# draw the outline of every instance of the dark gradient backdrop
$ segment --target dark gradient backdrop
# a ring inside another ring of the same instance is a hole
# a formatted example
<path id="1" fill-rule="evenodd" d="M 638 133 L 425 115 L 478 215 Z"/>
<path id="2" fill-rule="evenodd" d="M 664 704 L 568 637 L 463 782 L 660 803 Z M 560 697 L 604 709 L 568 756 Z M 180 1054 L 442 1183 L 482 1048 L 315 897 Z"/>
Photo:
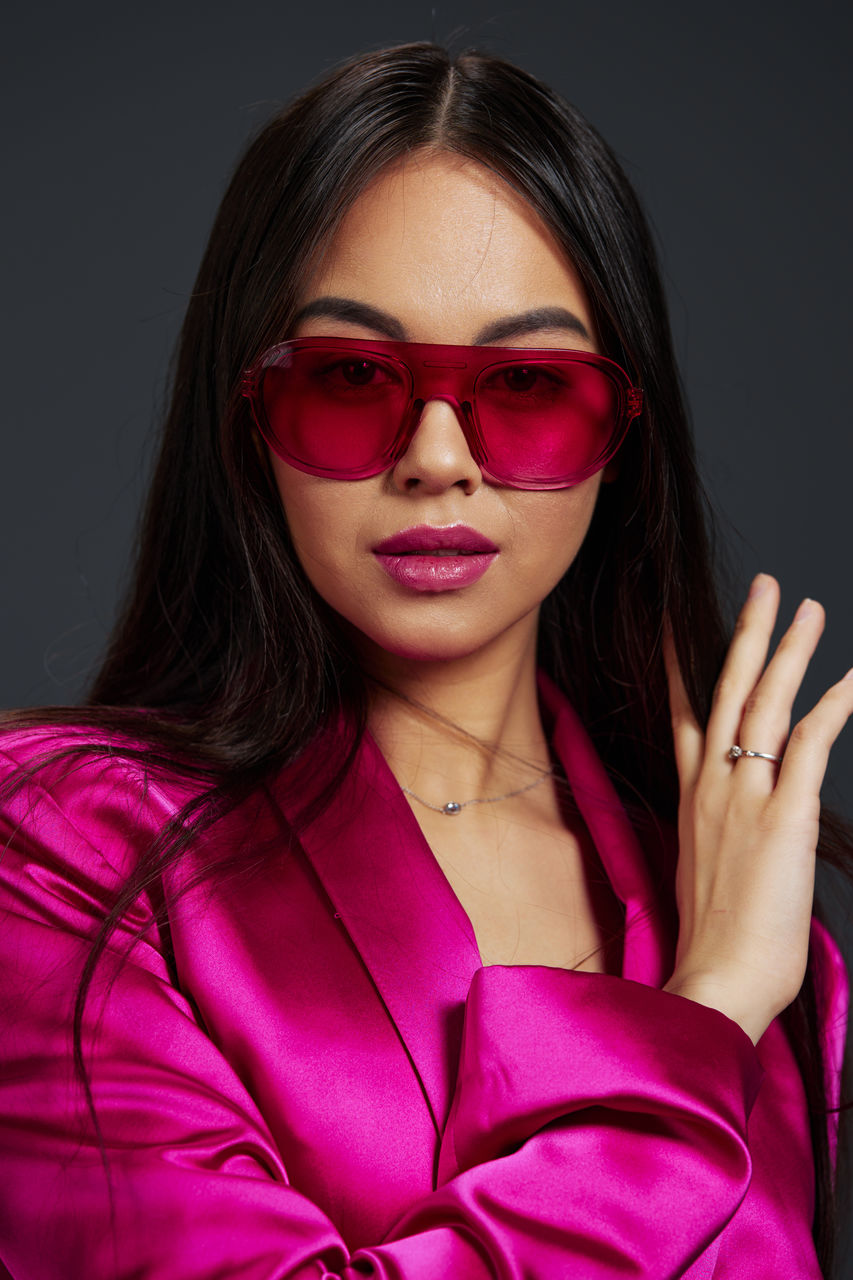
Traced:
<path id="1" fill-rule="evenodd" d="M 616 148 L 644 199 L 660 240 L 679 357 L 692 402 L 706 482 L 722 518 L 738 591 L 759 568 L 781 577 L 786 616 L 806 593 L 825 602 L 830 623 L 807 688 L 812 694 L 853 664 L 853 618 L 848 547 L 851 504 L 851 179 L 849 170 L 851 7 L 831 2 L 638 0 L 428 3 L 325 0 L 321 3 L 149 0 L 141 6 L 83 0 L 78 4 L 18 5 L 4 22 L 3 118 L 9 133 L 3 241 L 10 254 L 4 274 L 2 532 L 0 706 L 74 700 L 94 664 L 112 619 L 151 453 L 167 361 L 216 203 L 241 144 L 272 108 L 346 55 L 387 43 L 428 38 L 486 47 L 518 60 L 578 104 Z M 828 798 L 853 815 L 853 726 L 837 751 Z"/>
<path id="2" fill-rule="evenodd" d="M 705 477 L 722 520 L 739 589 L 759 567 L 781 577 L 786 615 L 806 593 L 825 603 L 830 621 L 809 686 L 813 692 L 853 664 L 853 618 L 848 557 L 851 486 L 850 296 L 853 193 L 849 168 L 851 19 L 848 5 L 724 1 L 713 6 L 616 0 L 594 6 L 526 0 L 523 5 L 398 3 L 150 3 L 140 7 L 84 2 L 19 7 L 5 27 L 4 117 L 9 136 L 3 241 L 10 254 L 4 274 L 2 532 L 0 706 L 74 700 L 95 662 L 110 624 L 153 444 L 167 361 L 216 203 L 242 142 L 272 108 L 343 57 L 387 42 L 434 37 L 459 47 L 473 43 L 512 56 L 575 101 L 611 141 L 643 196 L 660 240 L 678 350 L 692 403 Z M 853 814 L 853 727 L 832 770 L 836 802 Z"/>
<path id="3" fill-rule="evenodd" d="M 814 691 L 853 664 L 853 616 L 847 551 L 851 490 L 850 296 L 853 193 L 849 168 L 851 9 L 825 0 L 802 4 L 614 0 L 594 5 L 527 0 L 516 6 L 480 3 L 370 3 L 154 2 L 139 6 L 83 2 L 19 7 L 5 27 L 4 120 L 10 133 L 3 238 L 10 257 L 4 274 L 2 532 L 0 706 L 73 700 L 93 667 L 111 620 L 152 447 L 167 361 L 216 203 L 241 144 L 273 107 L 350 53 L 401 40 L 429 38 L 483 46 L 513 57 L 578 103 L 615 147 L 645 200 L 660 240 L 680 360 L 692 402 L 706 481 L 721 515 L 739 589 L 759 567 L 781 576 L 786 615 L 805 593 L 824 601 L 830 620 L 809 687 Z M 833 769 L 837 803 L 853 814 L 853 728 Z"/>

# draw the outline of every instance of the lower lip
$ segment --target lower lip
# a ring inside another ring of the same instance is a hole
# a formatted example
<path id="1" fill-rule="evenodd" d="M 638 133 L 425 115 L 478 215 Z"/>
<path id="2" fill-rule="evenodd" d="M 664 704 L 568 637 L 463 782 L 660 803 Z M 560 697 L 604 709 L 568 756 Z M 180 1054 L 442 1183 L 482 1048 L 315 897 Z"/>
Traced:
<path id="1" fill-rule="evenodd" d="M 376 559 L 388 575 L 401 585 L 412 590 L 423 592 L 438 592 L 457 589 L 471 585 L 482 577 L 497 556 L 497 552 L 465 554 L 446 556 L 433 556 L 425 554 L 392 555 L 376 553 Z"/>

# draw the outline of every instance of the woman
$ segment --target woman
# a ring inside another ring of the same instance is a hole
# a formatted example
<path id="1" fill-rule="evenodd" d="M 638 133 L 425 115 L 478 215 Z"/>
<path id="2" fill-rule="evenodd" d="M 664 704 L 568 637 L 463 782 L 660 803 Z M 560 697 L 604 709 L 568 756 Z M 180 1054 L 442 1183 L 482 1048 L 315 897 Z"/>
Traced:
<path id="1" fill-rule="evenodd" d="M 779 592 L 772 577 L 756 578 L 727 655 L 714 596 L 697 485 L 652 249 L 634 197 L 610 152 L 579 115 L 517 68 L 421 44 L 353 60 L 271 122 L 249 149 L 222 204 L 184 325 L 169 415 L 128 604 L 86 709 L 18 717 L 5 738 L 4 972 L 10 975 L 0 1258 L 13 1277 L 168 1277 L 819 1276 L 811 1223 L 828 1212 L 831 1130 L 846 989 L 837 950 L 816 924 L 805 985 L 820 783 L 829 749 L 853 707 L 853 679 L 834 685 L 788 738 L 791 704 L 824 622 L 820 606 L 806 601 L 765 669 Z"/>

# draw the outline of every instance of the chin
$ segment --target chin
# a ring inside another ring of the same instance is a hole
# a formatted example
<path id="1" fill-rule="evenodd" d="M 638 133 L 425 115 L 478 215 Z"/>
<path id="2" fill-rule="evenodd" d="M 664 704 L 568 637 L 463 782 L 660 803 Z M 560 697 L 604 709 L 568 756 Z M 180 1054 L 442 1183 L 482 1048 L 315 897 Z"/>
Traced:
<path id="1" fill-rule="evenodd" d="M 433 662 L 449 662 L 468 657 L 484 648 L 486 644 L 474 641 L 464 644 L 460 640 L 449 637 L 434 638 L 422 636 L 396 639 L 367 637 L 374 650 L 396 658 L 414 662 L 426 663 Z"/>
<path id="2" fill-rule="evenodd" d="M 488 647 L 497 638 L 493 633 L 473 635 L 471 629 L 454 633 L 452 629 L 442 625 L 384 630 L 373 627 L 369 630 L 360 628 L 353 622 L 342 620 L 344 628 L 350 636 L 357 651 L 365 655 L 368 661 L 385 656 L 415 663 L 448 662 L 464 659 Z"/>
<path id="3" fill-rule="evenodd" d="M 407 601 L 374 599 L 374 608 L 364 609 L 364 599 L 329 601 L 354 652 L 371 668 L 386 657 L 390 660 L 423 664 L 461 662 L 508 645 L 513 652 L 520 648 L 527 648 L 535 636 L 540 603 L 538 598 L 514 599 L 510 608 L 493 593 L 479 601 L 462 598 L 463 594 L 447 592 L 434 596 L 423 596 Z M 347 606 L 345 612 L 335 604 Z"/>

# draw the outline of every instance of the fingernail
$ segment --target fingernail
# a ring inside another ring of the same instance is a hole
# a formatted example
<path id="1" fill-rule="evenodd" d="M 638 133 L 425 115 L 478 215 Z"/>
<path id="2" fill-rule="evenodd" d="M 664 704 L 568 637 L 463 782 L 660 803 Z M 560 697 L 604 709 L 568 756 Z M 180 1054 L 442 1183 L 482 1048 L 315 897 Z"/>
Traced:
<path id="1" fill-rule="evenodd" d="M 768 574 L 760 573 L 755 576 L 750 587 L 748 595 L 748 599 L 754 599 L 761 595 L 766 589 L 770 579 Z"/>
<path id="2" fill-rule="evenodd" d="M 794 617 L 794 622 L 798 623 L 809 617 L 814 611 L 815 601 L 810 598 L 805 598 L 801 603 Z"/>

